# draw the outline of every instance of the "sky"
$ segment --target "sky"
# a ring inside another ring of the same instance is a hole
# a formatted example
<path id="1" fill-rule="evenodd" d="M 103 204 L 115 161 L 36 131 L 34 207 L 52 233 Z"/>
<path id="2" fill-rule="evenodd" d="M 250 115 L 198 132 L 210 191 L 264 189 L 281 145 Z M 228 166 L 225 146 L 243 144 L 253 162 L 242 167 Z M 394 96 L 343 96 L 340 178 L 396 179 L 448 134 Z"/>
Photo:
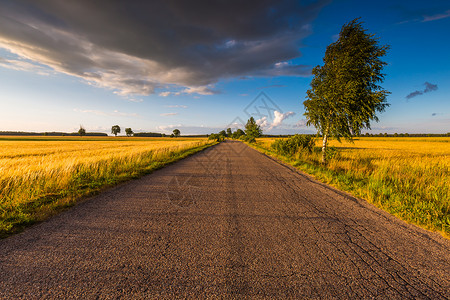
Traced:
<path id="1" fill-rule="evenodd" d="M 0 0 L 0 131 L 54 131 L 75 132 L 82 126 L 89 132 L 110 132 L 113 124 L 139 132 L 171 133 L 176 127 L 184 134 L 207 134 L 228 128 L 239 129 L 252 115 L 267 134 L 316 133 L 315 127 L 306 127 L 303 103 L 312 78 L 311 71 L 314 66 L 322 64 L 326 47 L 337 39 L 342 25 L 358 17 L 367 31 L 376 35 L 381 45 L 390 44 L 390 50 L 383 60 L 388 63 L 384 70 L 386 80 L 380 85 L 391 93 L 386 100 L 391 105 L 382 113 L 378 113 L 379 122 L 372 122 L 370 133 L 450 133 L 450 0 L 409 1 L 389 0 L 370 1 L 350 0 L 285 1 L 275 0 L 243 1 L 238 0 L 222 1 L 209 0 L 195 1 L 156 0 L 152 1 L 85 0 L 71 1 L 49 0 Z"/>

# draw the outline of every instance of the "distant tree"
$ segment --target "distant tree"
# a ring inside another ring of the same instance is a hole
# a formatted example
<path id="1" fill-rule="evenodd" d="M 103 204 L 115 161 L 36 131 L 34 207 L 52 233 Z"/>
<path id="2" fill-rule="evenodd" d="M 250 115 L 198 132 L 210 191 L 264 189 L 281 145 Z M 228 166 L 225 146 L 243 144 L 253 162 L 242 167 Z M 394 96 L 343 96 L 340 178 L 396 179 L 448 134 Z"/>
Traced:
<path id="1" fill-rule="evenodd" d="M 218 142 L 222 142 L 224 140 L 224 136 L 220 134 L 217 134 L 213 133 L 208 136 L 208 140 L 216 140 Z"/>
<path id="2" fill-rule="evenodd" d="M 386 101 L 386 96 L 390 93 L 377 85 L 384 80 L 383 67 L 387 64 L 380 59 L 387 53 L 389 46 L 385 45 L 380 46 L 373 34 L 367 34 L 361 23 L 356 19 L 342 26 L 338 40 L 327 47 L 323 60 L 325 65 L 315 67 L 312 72 L 314 76 L 311 83 L 311 88 L 307 92 L 307 100 L 303 101 L 306 111 L 307 125 L 314 125 L 323 137 L 322 156 L 322 163 L 326 165 L 326 156 L 328 137 L 334 137 L 340 140 L 341 136 L 351 141 L 353 136 L 358 135 L 363 128 L 370 129 L 370 120 L 379 121 L 375 112 L 382 112 L 389 105 Z"/>
<path id="3" fill-rule="evenodd" d="M 242 136 L 246 134 L 245 133 L 242 129 L 238 129 L 232 134 L 232 138 L 237 139 L 238 139 Z"/>
<path id="4" fill-rule="evenodd" d="M 86 131 L 84 127 L 81 125 L 80 126 L 80 130 L 79 128 L 78 133 L 81 137 L 82 136 L 86 135 Z"/>
<path id="5" fill-rule="evenodd" d="M 245 133 L 249 142 L 254 142 L 256 137 L 257 138 L 260 137 L 262 133 L 262 130 L 259 125 L 256 124 L 256 122 L 252 116 L 247 122 L 245 126 Z"/>
<path id="6" fill-rule="evenodd" d="M 172 138 L 176 137 L 175 136 L 173 133 L 169 136 Z"/>
<path id="7" fill-rule="evenodd" d="M 393 137 L 394 135 L 394 137 L 398 137 L 398 133 L 394 133 Z"/>
<path id="8" fill-rule="evenodd" d="M 226 132 L 226 136 L 229 137 L 233 136 L 232 135 L 232 129 L 231 128 L 227 128 Z"/>
<path id="9" fill-rule="evenodd" d="M 43 134 L 44 136 L 48 136 L 48 132 L 44 132 Z"/>
<path id="10" fill-rule="evenodd" d="M 131 128 L 125 128 L 125 132 L 128 137 L 129 137 L 133 135 L 133 132 Z"/>
<path id="11" fill-rule="evenodd" d="M 224 130 L 223 130 L 218 133 L 218 134 L 224 137 L 227 137 L 226 131 Z"/>
<path id="12" fill-rule="evenodd" d="M 112 125 L 111 132 L 111 133 L 115 135 L 116 137 L 117 135 L 117 134 L 121 132 L 121 129 L 119 125 L 114 125 L 113 127 Z"/>
<path id="13" fill-rule="evenodd" d="M 180 130 L 178 129 L 174 129 L 173 131 L 173 135 L 176 137 L 180 136 Z"/>

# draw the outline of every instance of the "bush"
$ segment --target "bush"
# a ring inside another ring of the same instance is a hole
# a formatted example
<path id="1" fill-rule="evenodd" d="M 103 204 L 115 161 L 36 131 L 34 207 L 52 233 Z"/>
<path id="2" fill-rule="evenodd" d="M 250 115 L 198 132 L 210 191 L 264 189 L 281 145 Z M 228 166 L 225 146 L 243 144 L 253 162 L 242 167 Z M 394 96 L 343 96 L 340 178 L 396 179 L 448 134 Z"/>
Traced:
<path id="1" fill-rule="evenodd" d="M 286 139 L 278 139 L 273 142 L 271 146 L 272 149 L 279 154 L 289 156 L 295 155 L 298 151 L 307 151 L 311 154 L 314 144 L 314 140 L 311 136 L 305 135 L 297 135 L 299 134 L 293 136 Z"/>
<path id="2" fill-rule="evenodd" d="M 224 136 L 219 134 L 211 133 L 213 134 L 209 135 L 208 140 L 216 140 L 218 142 L 222 142 L 224 140 Z"/>
<path id="3" fill-rule="evenodd" d="M 255 143 L 256 141 L 255 137 L 253 136 L 245 135 L 241 135 L 239 139 L 240 139 L 247 142 L 251 143 Z"/>

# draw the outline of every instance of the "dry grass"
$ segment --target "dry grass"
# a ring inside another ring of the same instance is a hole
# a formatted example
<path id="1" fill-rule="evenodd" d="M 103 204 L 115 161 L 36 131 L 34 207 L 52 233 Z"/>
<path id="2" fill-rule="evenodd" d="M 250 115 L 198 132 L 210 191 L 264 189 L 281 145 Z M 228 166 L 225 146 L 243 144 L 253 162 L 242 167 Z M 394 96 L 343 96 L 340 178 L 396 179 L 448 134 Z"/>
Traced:
<path id="1" fill-rule="evenodd" d="M 289 162 L 325 182 L 364 198 L 393 214 L 405 220 L 429 229 L 439 231 L 445 235 L 450 234 L 450 138 L 446 137 L 415 138 L 411 137 L 397 138 L 364 137 L 355 139 L 354 143 L 330 141 L 331 150 L 329 164 L 326 169 L 320 166 L 320 151 L 318 146 L 313 154 L 297 153 L 295 157 L 284 158 Z M 258 145 L 265 149 L 270 149 L 270 145 L 275 139 L 258 139 Z M 317 146 L 322 142 L 317 141 Z"/>
<path id="2" fill-rule="evenodd" d="M 13 232 L 24 226 L 46 218 L 63 208 L 71 205 L 82 196 L 88 195 L 124 180 L 142 175 L 193 152 L 201 149 L 212 143 L 202 138 L 106 138 L 90 137 L 42 138 L 6 137 L 0 139 L 0 236 Z"/>

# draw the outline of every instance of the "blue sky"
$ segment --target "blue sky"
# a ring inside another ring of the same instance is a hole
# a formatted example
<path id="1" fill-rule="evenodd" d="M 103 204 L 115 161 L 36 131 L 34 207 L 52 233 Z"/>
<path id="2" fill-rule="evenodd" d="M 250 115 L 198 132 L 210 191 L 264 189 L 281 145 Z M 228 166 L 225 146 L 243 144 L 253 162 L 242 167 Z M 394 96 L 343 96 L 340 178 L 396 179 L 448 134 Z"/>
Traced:
<path id="1" fill-rule="evenodd" d="M 273 1 L 248 1 L 244 7 L 239 1 L 230 1 L 227 7 L 214 6 L 211 1 L 194 1 L 190 7 L 175 2 L 169 8 L 162 1 L 153 7 L 125 6 L 119 1 L 108 1 L 109 9 L 101 9 L 88 1 L 70 2 L 51 0 L 37 2 L 0 0 L 0 131 L 77 131 L 81 123 L 88 131 L 110 132 L 111 126 L 131 127 L 135 132 L 146 131 L 170 133 L 174 128 L 179 128 L 183 134 L 200 134 L 216 132 L 229 126 L 237 129 L 251 114 L 260 121 L 266 134 L 311 133 L 316 129 L 305 126 L 303 102 L 311 80 L 310 69 L 321 63 L 326 47 L 335 40 L 343 24 L 360 16 L 367 30 L 380 38 L 380 44 L 390 44 L 391 49 L 384 59 L 387 63 L 385 82 L 381 85 L 391 92 L 387 100 L 392 105 L 379 115 L 380 123 L 372 122 L 372 132 L 450 133 L 450 2 L 446 0 L 414 1 Z"/>

